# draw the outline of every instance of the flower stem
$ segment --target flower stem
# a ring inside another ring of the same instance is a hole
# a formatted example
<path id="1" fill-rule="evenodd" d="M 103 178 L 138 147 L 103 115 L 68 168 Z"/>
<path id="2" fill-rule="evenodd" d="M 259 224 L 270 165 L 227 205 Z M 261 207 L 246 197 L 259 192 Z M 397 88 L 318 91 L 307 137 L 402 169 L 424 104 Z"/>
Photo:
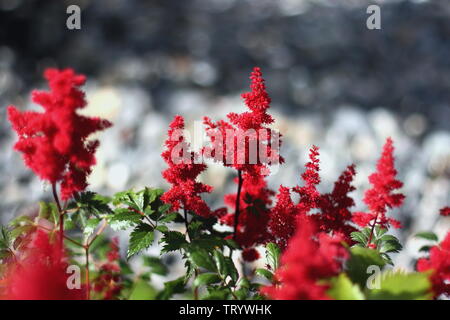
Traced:
<path id="1" fill-rule="evenodd" d="M 236 201 L 235 207 L 236 211 L 235 210 L 234 229 L 233 240 L 235 240 L 236 241 L 238 229 L 239 220 L 240 210 L 240 198 L 243 181 L 242 175 L 242 171 L 240 170 L 238 170 L 238 185 Z"/>
<path id="2" fill-rule="evenodd" d="M 371 232 L 367 243 L 367 246 L 368 248 L 371 243 L 373 237 L 374 231 L 375 226 L 376 226 L 378 216 L 378 212 L 375 217 L 374 223 L 373 224 L 371 228 Z"/>
<path id="3" fill-rule="evenodd" d="M 84 246 L 85 252 L 86 261 L 85 268 L 85 273 L 86 291 L 86 300 L 90 300 L 90 284 L 89 265 L 89 250 L 90 246 L 89 245 L 85 245 L 87 246 Z"/>
<path id="4" fill-rule="evenodd" d="M 52 185 L 52 190 L 53 196 L 57 206 L 59 214 L 59 238 L 61 247 L 61 249 L 63 245 L 64 231 L 64 219 L 63 215 L 64 215 L 59 199 L 56 189 L 56 185 L 54 182 Z"/>

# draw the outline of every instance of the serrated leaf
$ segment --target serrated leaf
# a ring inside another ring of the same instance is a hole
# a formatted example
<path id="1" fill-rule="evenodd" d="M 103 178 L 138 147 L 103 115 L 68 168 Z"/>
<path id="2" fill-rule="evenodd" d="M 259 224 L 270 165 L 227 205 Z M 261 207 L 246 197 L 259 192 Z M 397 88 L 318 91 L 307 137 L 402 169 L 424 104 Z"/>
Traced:
<path id="1" fill-rule="evenodd" d="M 327 295 L 337 300 L 364 300 L 364 296 L 360 289 L 358 285 L 352 283 L 345 273 L 341 273 L 340 275 L 331 279 L 329 283 L 331 288 L 327 291 Z"/>
<path id="2" fill-rule="evenodd" d="M 169 231 L 165 233 L 163 237 L 160 241 L 160 243 L 164 243 L 163 247 L 161 251 L 163 253 L 179 250 L 185 245 L 187 244 L 185 237 L 182 233 L 175 231 Z"/>
<path id="3" fill-rule="evenodd" d="M 173 221 L 177 218 L 178 214 L 179 213 L 172 212 L 174 213 L 170 213 L 166 215 L 162 218 L 158 220 L 159 222 L 164 223 L 168 223 Z"/>
<path id="4" fill-rule="evenodd" d="M 216 283 L 221 282 L 221 280 L 220 276 L 214 273 L 203 273 L 196 277 L 196 278 L 194 281 L 194 287 L 198 287 L 202 285 L 208 285 Z"/>
<path id="5" fill-rule="evenodd" d="M 7 228 L 4 226 L 0 226 L 0 249 L 8 249 L 12 246 L 12 242 L 11 231 Z"/>
<path id="6" fill-rule="evenodd" d="M 274 276 L 272 272 L 266 269 L 261 268 L 257 268 L 255 272 L 256 274 L 265 278 L 270 281 L 272 281 Z"/>
<path id="7" fill-rule="evenodd" d="M 414 236 L 416 237 L 428 240 L 434 241 L 438 241 L 438 238 L 436 234 L 432 232 L 422 232 L 418 233 Z"/>
<path id="8" fill-rule="evenodd" d="M 274 243 L 268 243 L 266 246 L 266 257 L 268 265 L 270 266 L 272 270 L 274 270 L 278 269 L 279 265 L 280 258 L 281 252 L 280 248 Z"/>
<path id="9" fill-rule="evenodd" d="M 116 231 L 129 229 L 130 228 L 135 226 L 141 222 L 142 218 L 142 216 L 138 213 L 125 209 L 119 208 L 121 209 L 116 209 L 115 214 L 109 216 L 109 224 L 112 229 Z"/>
<path id="10" fill-rule="evenodd" d="M 352 232 L 350 235 L 352 240 L 353 240 L 361 244 L 365 245 L 367 243 L 368 239 L 362 232 Z"/>
<path id="11" fill-rule="evenodd" d="M 143 250 L 148 248 L 152 243 L 154 239 L 154 234 L 153 229 L 150 225 L 142 223 L 136 227 L 133 231 L 130 236 L 130 240 L 129 247 L 127 253 L 127 259 Z"/>
<path id="12" fill-rule="evenodd" d="M 199 267 L 203 268 L 209 271 L 217 271 L 217 268 L 215 263 L 213 259 L 206 250 L 195 248 L 191 248 L 189 254 L 189 259 L 198 267 Z"/>
<path id="13" fill-rule="evenodd" d="M 417 273 L 419 272 L 409 273 L 387 271 L 379 275 L 380 279 L 380 289 L 375 289 L 367 290 L 367 296 L 369 300 L 425 300 L 431 298 L 430 289 L 431 284 L 430 284 L 427 273 Z"/>

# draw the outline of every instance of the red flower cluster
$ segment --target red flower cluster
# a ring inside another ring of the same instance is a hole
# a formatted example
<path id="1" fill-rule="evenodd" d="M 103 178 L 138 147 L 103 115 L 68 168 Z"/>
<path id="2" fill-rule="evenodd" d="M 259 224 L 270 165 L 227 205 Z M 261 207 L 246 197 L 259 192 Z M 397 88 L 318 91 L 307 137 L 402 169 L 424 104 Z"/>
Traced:
<path id="1" fill-rule="evenodd" d="M 372 224 L 378 224 L 383 228 L 387 228 L 391 225 L 396 228 L 400 228 L 401 226 L 400 222 L 392 218 L 386 217 L 387 209 L 401 206 L 405 197 L 403 194 L 393 192 L 398 189 L 399 189 L 403 186 L 402 182 L 396 179 L 397 171 L 394 165 L 394 158 L 393 153 L 394 149 L 392 140 L 388 138 L 385 143 L 381 157 L 377 164 L 377 171 L 369 176 L 369 181 L 373 187 L 365 192 L 364 201 L 367 205 L 370 211 L 369 213 L 355 213 L 352 220 L 361 227 L 365 227 Z"/>
<path id="2" fill-rule="evenodd" d="M 101 294 L 104 300 L 109 300 L 116 299 L 120 293 L 122 289 L 120 273 L 121 271 L 118 261 L 120 257 L 119 253 L 118 240 L 117 238 L 114 238 L 110 245 L 110 250 L 107 254 L 107 262 L 101 265 L 98 277 L 93 281 L 93 289 L 95 293 Z"/>
<path id="3" fill-rule="evenodd" d="M 80 289 L 69 289 L 68 282 L 70 274 L 67 273 L 68 263 L 64 251 L 60 246 L 58 241 L 53 242 L 49 239 L 49 235 L 41 230 L 39 230 L 31 235 L 32 239 L 29 246 L 23 251 L 17 261 L 11 264 L 7 272 L 6 283 L 6 294 L 0 298 L 8 300 L 81 300 L 85 297 L 84 290 Z"/>
<path id="4" fill-rule="evenodd" d="M 310 217 L 304 216 L 299 216 L 297 224 L 297 229 L 288 246 L 281 258 L 281 266 L 275 273 L 275 284 L 268 286 L 262 288 L 262 293 L 273 299 L 282 300 L 318 300 L 329 299 L 326 293 L 328 285 L 320 281 L 336 275 L 342 271 L 343 263 L 348 257 L 348 252 L 340 243 L 342 239 L 337 236 L 333 237 L 323 232 L 318 232 L 316 224 Z"/>
<path id="5" fill-rule="evenodd" d="M 197 163 L 198 154 L 192 151 L 189 151 L 190 145 L 185 139 L 183 134 L 184 126 L 184 119 L 180 116 L 176 116 L 170 125 L 168 133 L 168 138 L 165 143 L 167 149 L 162 153 L 162 157 L 170 167 L 163 172 L 163 176 L 172 186 L 162 197 L 163 201 L 172 205 L 172 209 L 176 211 L 181 208 L 188 211 L 207 218 L 213 214 L 206 202 L 200 196 L 201 193 L 208 193 L 212 191 L 212 187 L 196 181 L 197 177 L 208 167 L 203 163 Z"/>
<path id="6" fill-rule="evenodd" d="M 349 244 L 351 242 L 350 233 L 357 230 L 350 225 L 352 217 L 352 213 L 349 208 L 354 206 L 354 200 L 347 195 L 355 189 L 351 184 L 355 173 L 354 165 L 348 166 L 335 183 L 334 187 L 331 193 L 322 194 L 317 190 L 317 186 L 320 182 L 319 169 L 319 152 L 317 147 L 313 146 L 310 151 L 310 161 L 305 165 L 306 169 L 302 176 L 304 183 L 303 187 L 296 186 L 291 190 L 299 194 L 299 202 L 294 205 L 288 188 L 281 186 L 277 198 L 277 203 L 272 209 L 270 213 L 269 229 L 271 234 L 271 240 L 279 245 L 281 249 L 285 249 L 289 240 L 295 231 L 295 217 L 308 215 L 313 208 L 319 209 L 320 213 L 309 216 L 314 219 L 320 230 L 328 233 L 341 235 Z"/>
<path id="7" fill-rule="evenodd" d="M 72 69 L 59 70 L 55 69 L 47 69 L 44 74 L 49 83 L 50 92 L 36 91 L 32 92 L 32 100 L 46 110 L 42 113 L 32 111 L 21 112 L 13 106 L 8 107 L 8 117 L 19 137 L 19 141 L 15 145 L 16 150 L 22 152 L 25 164 L 29 167 L 42 179 L 54 184 L 61 181 L 61 195 L 64 200 L 69 199 L 76 192 L 84 190 L 87 186 L 86 179 L 95 163 L 95 151 L 99 144 L 99 141 L 87 141 L 88 136 L 93 133 L 110 127 L 111 123 L 106 120 L 87 117 L 77 114 L 77 110 L 85 107 L 86 103 L 84 93 L 78 88 L 85 83 L 85 76 L 76 74 Z"/>
<path id="8" fill-rule="evenodd" d="M 297 186 L 293 188 L 293 191 L 299 194 L 300 198 L 298 206 L 297 206 L 300 211 L 304 213 L 308 213 L 312 208 L 316 208 L 318 205 L 318 201 L 320 198 L 320 194 L 316 188 L 316 187 L 320 182 L 319 169 L 320 171 L 318 155 L 319 155 L 318 147 L 314 146 L 310 150 L 310 161 L 305 165 L 306 169 L 302 176 L 303 181 L 305 182 L 305 186 L 301 187 Z"/>
<path id="9" fill-rule="evenodd" d="M 444 240 L 437 246 L 432 247 L 430 250 L 429 259 L 423 258 L 418 260 L 417 266 L 417 270 L 421 272 L 432 271 L 430 278 L 432 285 L 432 289 L 435 299 L 442 294 L 450 296 L 450 232 L 448 232 Z"/>
<path id="10" fill-rule="evenodd" d="M 270 213 L 270 220 L 268 226 L 269 230 L 271 234 L 271 241 L 275 242 L 283 251 L 287 247 L 288 241 L 294 233 L 296 224 L 295 220 L 299 211 L 297 207 L 293 202 L 290 193 L 290 189 L 280 185 L 279 192 L 277 195 L 277 203 L 272 209 Z"/>
<path id="11" fill-rule="evenodd" d="M 357 229 L 350 225 L 352 220 L 353 214 L 349 209 L 355 205 L 354 200 L 348 194 L 356 189 L 351 184 L 356 173 L 354 165 L 350 165 L 346 169 L 340 176 L 334 185 L 332 192 L 322 195 L 319 202 L 321 213 L 317 215 L 314 215 L 322 231 L 341 234 L 348 243 L 351 243 L 350 234 Z"/>
<path id="12" fill-rule="evenodd" d="M 274 122 L 272 116 L 267 113 L 271 101 L 266 89 L 260 68 L 255 67 L 250 77 L 251 81 L 251 91 L 241 95 L 249 110 L 240 114 L 232 113 L 227 115 L 229 122 L 221 120 L 215 123 L 208 118 L 204 117 L 204 123 L 207 127 L 206 132 L 211 141 L 211 146 L 203 148 L 203 156 L 212 158 L 216 161 L 222 162 L 224 166 L 234 167 L 242 176 L 242 182 L 238 178 L 234 180 L 242 188 L 239 197 L 239 212 L 229 213 L 223 216 L 221 222 L 231 226 L 236 226 L 236 219 L 238 219 L 235 235 L 235 239 L 248 253 L 252 246 L 265 243 L 269 237 L 267 226 L 269 219 L 269 208 L 274 192 L 268 188 L 264 177 L 269 174 L 269 165 L 279 164 L 285 162 L 278 152 L 281 142 L 280 137 L 272 130 L 266 126 Z M 237 210 L 236 205 L 238 193 L 225 195 L 225 203 L 232 209 Z M 255 257 L 245 254 L 244 259 L 251 260 Z"/>
<path id="13" fill-rule="evenodd" d="M 440 210 L 440 215 L 443 216 L 450 216 L 450 207 L 445 207 Z"/>
<path id="14" fill-rule="evenodd" d="M 271 198 L 275 193 L 268 188 L 264 177 L 256 177 L 249 174 L 244 174 L 243 179 L 242 188 L 240 196 L 239 222 L 235 234 L 235 239 L 242 247 L 247 248 L 266 243 L 270 236 L 267 227 L 269 222 L 270 206 L 272 203 Z M 237 197 L 236 193 L 225 195 L 224 203 L 232 209 L 235 209 Z M 222 218 L 221 222 L 230 226 L 234 226 L 235 213 L 229 213 Z"/>
<path id="15" fill-rule="evenodd" d="M 211 147 L 204 147 L 203 154 L 207 157 L 213 158 L 216 161 L 223 162 L 224 166 L 229 166 L 255 177 L 269 175 L 269 170 L 268 165 L 283 163 L 284 159 L 279 155 L 278 151 L 281 144 L 281 140 L 277 133 L 266 126 L 274 122 L 273 117 L 266 112 L 270 107 L 271 100 L 267 92 L 260 68 L 255 67 L 250 77 L 251 81 L 251 92 L 243 93 L 242 97 L 250 111 L 247 111 L 240 114 L 230 113 L 227 115 L 229 122 L 222 120 L 215 122 L 205 116 L 204 123 L 206 126 L 206 132 L 211 141 Z"/>

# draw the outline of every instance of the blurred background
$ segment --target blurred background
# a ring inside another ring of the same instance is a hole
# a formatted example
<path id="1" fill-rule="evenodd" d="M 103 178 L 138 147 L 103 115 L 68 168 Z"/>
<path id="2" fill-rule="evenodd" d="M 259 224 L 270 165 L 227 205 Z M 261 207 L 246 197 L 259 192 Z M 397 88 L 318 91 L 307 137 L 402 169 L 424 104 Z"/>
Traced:
<path id="1" fill-rule="evenodd" d="M 16 137 L 5 117 L 6 106 L 13 104 L 23 110 L 40 108 L 30 102 L 30 89 L 47 89 L 41 73 L 48 66 L 71 67 L 89 77 L 85 87 L 89 104 L 86 113 L 110 119 L 115 126 L 99 136 L 102 144 L 97 154 L 98 163 L 90 179 L 91 189 L 109 195 L 127 188 L 147 186 L 165 186 L 160 173 L 166 166 L 160 157 L 168 125 L 174 114 L 185 116 L 189 128 L 205 115 L 217 120 L 232 111 L 241 112 L 246 110 L 239 94 L 248 90 L 248 75 L 254 66 L 261 66 L 273 102 L 271 112 L 276 120 L 275 126 L 285 136 L 282 152 L 287 161 L 268 181 L 274 190 L 281 184 L 288 186 L 299 184 L 308 149 L 314 144 L 321 148 L 322 190 L 329 191 L 342 170 L 350 163 L 357 164 L 356 193 L 357 210 L 363 210 L 362 193 L 368 186 L 367 176 L 373 171 L 386 136 L 393 137 L 400 178 L 405 184 L 403 191 L 407 197 L 404 207 L 389 213 L 404 223 L 404 229 L 395 232 L 405 246 L 405 251 L 393 257 L 398 266 L 411 269 L 423 242 L 412 237 L 417 231 L 434 230 L 441 238 L 450 227 L 450 218 L 439 217 L 438 209 L 450 203 L 450 8 L 448 0 L 203 0 L 180 1 L 174 0 L 0 0 L 0 221 L 4 223 L 16 215 L 36 210 L 36 201 L 50 198 L 50 187 L 42 184 L 23 164 L 20 155 L 12 150 Z M 235 189 L 231 182 L 234 171 L 212 165 L 202 179 L 215 187 L 215 194 L 208 198 L 212 207 L 220 207 L 222 195 Z M 81 30 L 68 30 L 66 8 L 73 3 L 81 7 Z M 367 30 L 368 4 L 378 4 L 381 8 L 381 30 Z"/>

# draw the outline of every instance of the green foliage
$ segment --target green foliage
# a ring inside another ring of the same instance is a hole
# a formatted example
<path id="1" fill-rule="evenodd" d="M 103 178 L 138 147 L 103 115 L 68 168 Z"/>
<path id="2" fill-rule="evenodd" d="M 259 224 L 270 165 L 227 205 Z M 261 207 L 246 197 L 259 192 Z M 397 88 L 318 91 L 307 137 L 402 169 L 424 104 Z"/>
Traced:
<path id="1" fill-rule="evenodd" d="M 435 233 L 431 232 L 420 232 L 415 235 L 415 237 L 421 238 L 426 240 L 430 240 L 431 241 L 436 242 L 438 241 L 438 237 Z"/>
<path id="2" fill-rule="evenodd" d="M 135 228 L 132 232 L 130 236 L 130 240 L 129 247 L 127 253 L 127 259 L 143 250 L 148 248 L 153 242 L 154 238 L 153 228 L 150 225 L 142 223 Z"/>
<path id="3" fill-rule="evenodd" d="M 279 247 L 274 243 L 268 243 L 266 247 L 266 255 L 267 263 L 270 267 L 272 271 L 278 269 L 280 262 L 281 251 Z"/>
<path id="4" fill-rule="evenodd" d="M 346 274 L 342 273 L 336 277 L 332 278 L 329 282 L 330 288 L 327 292 L 328 296 L 334 299 L 339 300 L 363 300 L 365 298 L 358 285 L 352 283 Z"/>
<path id="5" fill-rule="evenodd" d="M 164 288 L 161 292 L 160 291 L 156 297 L 157 300 L 167 300 L 171 298 L 174 294 L 179 294 L 185 292 L 185 285 L 186 285 L 184 276 L 177 279 L 172 281 L 166 282 L 165 281 Z"/>
<path id="6" fill-rule="evenodd" d="M 381 226 L 376 226 L 373 233 L 372 238 L 370 242 L 376 246 L 376 250 L 380 253 L 380 255 L 387 264 L 393 265 L 392 259 L 390 258 L 389 253 L 398 253 L 403 248 L 399 241 L 395 236 L 385 234 L 387 230 L 380 227 Z M 369 241 L 371 232 L 372 232 L 371 228 L 364 228 L 363 230 L 351 233 L 351 237 L 353 241 L 357 242 L 356 247 L 365 248 L 369 246 Z"/>
<path id="7" fill-rule="evenodd" d="M 350 252 L 351 256 L 346 265 L 347 273 L 352 281 L 358 284 L 362 287 L 364 287 L 366 283 L 368 277 L 371 275 L 367 273 L 367 267 L 374 265 L 379 266 L 381 269 L 385 264 L 385 262 L 378 251 L 366 248 L 356 247 L 351 247 Z"/>
<path id="8" fill-rule="evenodd" d="M 430 284 L 427 273 L 420 273 L 416 272 L 410 273 L 396 272 L 388 271 L 379 275 L 380 279 L 380 289 L 375 289 L 367 290 L 367 296 L 369 300 L 423 300 L 431 298 L 430 289 Z"/>

